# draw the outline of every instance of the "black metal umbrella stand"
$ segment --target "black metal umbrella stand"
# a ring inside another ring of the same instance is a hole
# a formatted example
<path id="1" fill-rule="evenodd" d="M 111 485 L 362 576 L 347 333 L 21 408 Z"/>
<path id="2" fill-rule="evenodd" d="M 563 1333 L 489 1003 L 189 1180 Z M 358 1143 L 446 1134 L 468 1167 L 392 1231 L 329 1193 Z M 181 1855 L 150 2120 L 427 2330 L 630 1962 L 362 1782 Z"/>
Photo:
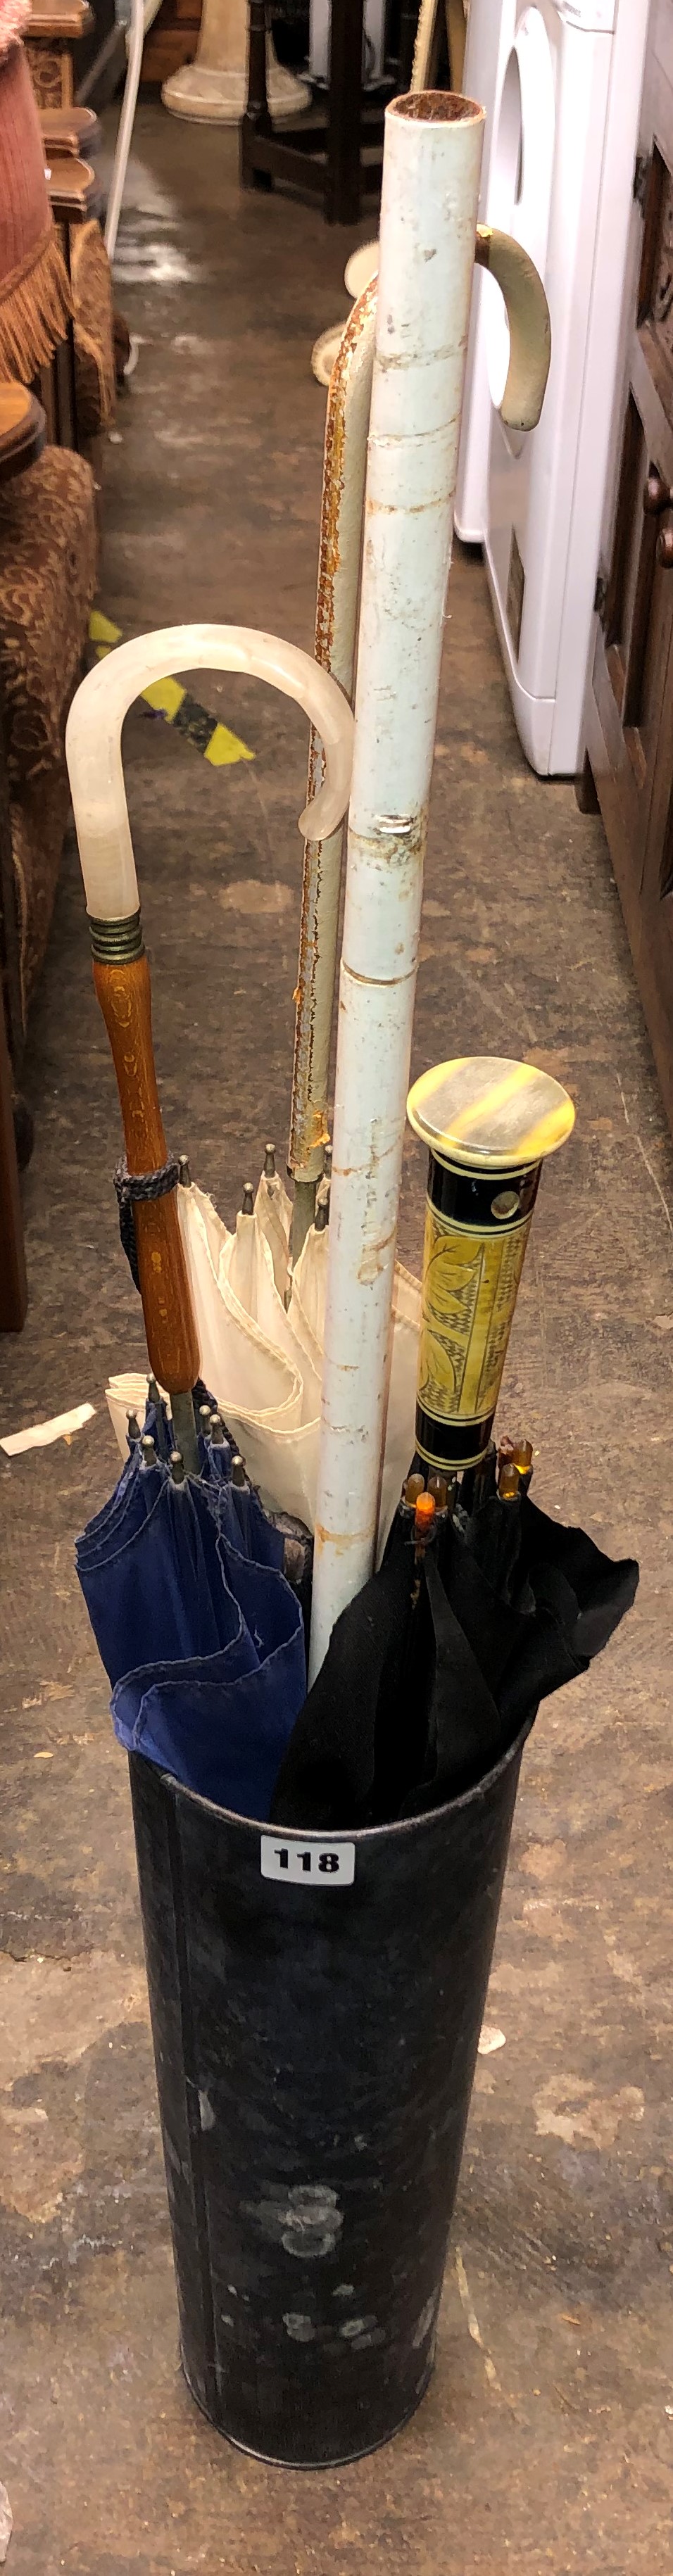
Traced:
<path id="1" fill-rule="evenodd" d="M 256 1826 L 202 1800 L 135 1754 L 130 1769 L 156 2067 L 178 2295 L 182 2362 L 189 2389 L 214 2426 L 242 2449 L 279 2464 L 310 2467 L 346 2463 L 385 2442 L 415 2412 L 432 2373 L 439 2302 L 515 1802 L 523 1736 L 475 1788 L 431 1814 L 354 1834 L 314 1835 Z"/>

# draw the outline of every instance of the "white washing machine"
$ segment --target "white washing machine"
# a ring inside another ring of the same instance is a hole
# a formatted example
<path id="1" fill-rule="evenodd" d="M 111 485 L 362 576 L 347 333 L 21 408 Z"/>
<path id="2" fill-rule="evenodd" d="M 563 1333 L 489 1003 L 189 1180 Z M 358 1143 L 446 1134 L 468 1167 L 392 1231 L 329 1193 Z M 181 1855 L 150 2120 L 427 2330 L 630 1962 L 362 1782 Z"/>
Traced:
<path id="1" fill-rule="evenodd" d="M 470 319 L 454 519 L 457 532 L 464 542 L 483 542 L 488 512 L 488 479 L 492 407 L 489 386 L 486 335 L 493 282 L 482 269 L 475 270 Z M 516 0 L 470 0 L 462 86 L 464 94 L 483 106 L 486 117 L 480 186 L 479 219 L 483 224 L 494 220 L 491 204 L 494 145 L 498 132 L 503 79 L 515 32 Z"/>
<path id="2" fill-rule="evenodd" d="M 530 763 L 541 774 L 573 774 L 577 769 L 618 348 L 623 278 L 629 229 L 649 0 L 485 0 L 472 0 L 468 50 L 491 18 L 490 63 L 495 63 L 495 19 L 506 28 L 493 76 L 496 99 L 482 217 L 516 236 L 530 252 L 545 282 L 553 330 L 551 368 L 540 425 L 528 435 L 505 431 L 495 408 L 507 376 L 508 336 L 501 302 L 491 278 L 483 276 L 469 407 L 464 422 L 457 528 L 460 534 L 472 534 L 462 496 L 475 493 L 487 422 L 488 456 L 481 506 L 483 539 L 492 601 L 520 737 Z"/>

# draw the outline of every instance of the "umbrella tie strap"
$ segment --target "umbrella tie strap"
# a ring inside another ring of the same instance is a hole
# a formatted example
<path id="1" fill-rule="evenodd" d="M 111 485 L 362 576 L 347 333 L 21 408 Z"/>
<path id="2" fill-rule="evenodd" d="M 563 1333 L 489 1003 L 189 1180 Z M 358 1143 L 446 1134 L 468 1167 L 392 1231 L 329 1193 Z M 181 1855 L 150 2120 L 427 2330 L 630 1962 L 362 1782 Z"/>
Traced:
<path id="1" fill-rule="evenodd" d="M 179 1162 L 174 1157 L 162 1167 L 152 1172 L 139 1175 L 130 1175 L 124 1158 L 115 1169 L 114 1181 L 119 1211 L 119 1224 L 121 1243 L 127 1258 L 136 1289 L 140 1292 L 140 1285 L 134 1212 L 134 1201 L 153 1201 L 171 1192 L 177 1185 L 179 1178 Z"/>

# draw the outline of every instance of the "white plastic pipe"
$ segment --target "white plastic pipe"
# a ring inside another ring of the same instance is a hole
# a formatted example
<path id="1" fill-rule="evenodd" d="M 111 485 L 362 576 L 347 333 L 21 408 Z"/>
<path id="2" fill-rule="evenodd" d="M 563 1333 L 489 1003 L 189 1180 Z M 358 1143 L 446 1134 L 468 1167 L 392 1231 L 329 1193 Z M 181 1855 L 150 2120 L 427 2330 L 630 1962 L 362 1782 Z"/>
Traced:
<path id="1" fill-rule="evenodd" d="M 137 910 L 139 898 L 123 774 L 121 736 L 124 717 L 136 697 L 154 680 L 201 668 L 241 671 L 265 680 L 299 704 L 319 731 L 325 750 L 325 777 L 317 795 L 300 816 L 299 829 L 303 834 L 332 834 L 344 816 L 349 794 L 353 738 L 353 714 L 336 682 L 303 651 L 261 630 L 203 623 L 158 630 L 119 647 L 87 675 L 75 694 L 66 729 L 66 756 L 89 915 L 100 920 L 124 920 Z"/>
<path id="2" fill-rule="evenodd" d="M 326 1324 L 311 1630 L 311 1676 L 320 1668 L 337 1615 L 370 1575 L 375 1553 L 395 1249 L 427 826 L 476 227 L 484 115 L 473 101 L 427 91 L 396 101 L 386 110 L 375 353 L 366 495 L 354 750 L 340 990 Z"/>
<path id="3" fill-rule="evenodd" d="M 353 688 L 368 429 L 374 353 L 375 283 L 356 306 L 345 328 L 329 389 L 325 441 L 315 635 L 315 660 L 338 681 L 350 702 Z M 335 991 L 343 829 L 320 841 L 307 838 L 304 857 L 299 956 L 296 992 L 295 1039 L 288 1165 L 298 1183 L 312 1182 L 320 1176 L 325 1138 L 331 1033 Z M 307 794 L 313 798 L 322 767 L 322 745 L 314 732 L 310 744 Z"/>
<path id="4" fill-rule="evenodd" d="M 112 178 L 108 202 L 104 238 L 110 264 L 114 261 L 118 226 L 131 143 L 140 78 L 145 32 L 144 0 L 131 0 L 131 11 L 126 80 L 118 130 Z"/>

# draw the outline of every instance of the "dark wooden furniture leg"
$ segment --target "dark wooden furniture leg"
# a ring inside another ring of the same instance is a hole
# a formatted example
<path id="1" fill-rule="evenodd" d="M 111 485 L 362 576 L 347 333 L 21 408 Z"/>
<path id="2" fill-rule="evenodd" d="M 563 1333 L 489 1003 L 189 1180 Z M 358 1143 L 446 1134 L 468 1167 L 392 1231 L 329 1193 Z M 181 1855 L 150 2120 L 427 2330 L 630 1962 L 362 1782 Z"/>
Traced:
<path id="1" fill-rule="evenodd" d="M 363 32 L 364 0 L 332 0 L 330 36 L 330 76 L 325 215 L 326 222 L 349 224 L 358 220 L 361 212 L 361 144 Z"/>
<path id="2" fill-rule="evenodd" d="M 264 0 L 248 0 L 248 78 L 246 110 L 241 124 L 240 171 L 242 187 L 269 188 L 282 183 L 321 205 L 326 222 L 352 224 L 362 212 L 363 200 L 379 194 L 385 116 L 381 97 L 363 101 L 362 68 L 364 0 L 333 0 L 331 15 L 331 71 L 328 117 L 313 112 L 309 120 L 299 118 L 283 136 L 274 129 L 270 116 L 266 80 L 266 13 Z"/>
<path id="3" fill-rule="evenodd" d="M 419 0 L 401 0 L 400 27 L 400 59 L 399 82 L 400 95 L 405 95 L 410 87 L 419 11 Z"/>
<path id="4" fill-rule="evenodd" d="M 600 805 L 588 753 L 585 753 L 583 767 L 575 781 L 575 798 L 580 812 L 587 814 L 600 812 Z"/>
<path id="5" fill-rule="evenodd" d="M 272 173 L 257 169 L 252 148 L 256 138 L 271 139 L 273 130 L 268 103 L 266 72 L 266 0 L 249 0 L 248 21 L 249 25 L 248 80 L 246 106 L 240 129 L 240 177 L 243 186 L 269 191 L 273 186 Z"/>

